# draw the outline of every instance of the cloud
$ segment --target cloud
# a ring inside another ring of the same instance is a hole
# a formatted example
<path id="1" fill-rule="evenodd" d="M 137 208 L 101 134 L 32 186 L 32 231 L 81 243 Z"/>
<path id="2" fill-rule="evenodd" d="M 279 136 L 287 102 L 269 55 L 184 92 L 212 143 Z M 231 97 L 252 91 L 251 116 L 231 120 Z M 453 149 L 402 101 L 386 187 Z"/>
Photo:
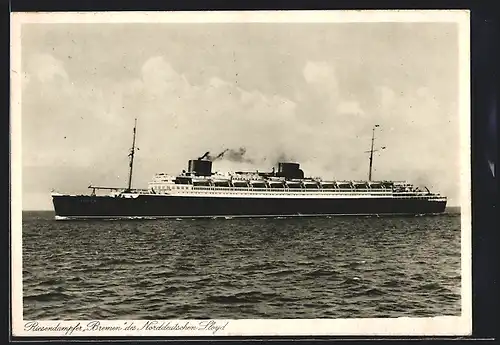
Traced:
<path id="1" fill-rule="evenodd" d="M 43 83 L 47 83 L 52 81 L 56 78 L 68 79 L 68 76 L 62 62 L 49 54 L 36 54 L 29 60 L 30 69 L 36 78 L 37 78 Z"/>
<path id="2" fill-rule="evenodd" d="M 378 171 L 375 175 L 393 179 L 406 179 L 412 182 L 425 184 L 432 189 L 437 190 L 453 198 L 458 198 L 459 182 L 458 175 L 460 170 L 459 165 L 459 119 L 452 107 L 447 109 L 438 100 L 436 95 L 426 86 L 419 86 L 406 93 L 398 93 L 392 88 L 388 86 L 375 87 L 375 92 L 378 96 L 378 115 L 380 127 L 376 134 L 376 145 L 388 147 L 376 159 L 374 165 Z"/>
<path id="3" fill-rule="evenodd" d="M 364 114 L 364 112 L 361 108 L 358 102 L 354 101 L 343 101 L 338 105 L 337 110 L 337 112 L 341 114 L 349 114 L 360 115 Z"/>
<path id="4" fill-rule="evenodd" d="M 386 109 L 392 106 L 394 103 L 396 99 L 396 95 L 394 91 L 394 90 L 389 87 L 385 86 L 381 86 L 376 89 L 376 91 L 379 95 L 380 99 L 380 103 L 379 103 L 381 107 Z"/>
<path id="5" fill-rule="evenodd" d="M 307 61 L 303 69 L 303 75 L 306 81 L 314 91 L 319 94 L 324 94 L 328 95 L 334 99 L 338 98 L 339 88 L 338 78 L 337 77 L 333 66 L 323 61 Z"/>
<path id="6" fill-rule="evenodd" d="M 159 154 L 153 150 L 157 145 L 164 147 L 178 147 L 178 149 L 169 152 L 169 157 L 178 164 L 201 154 L 207 150 L 219 151 L 229 147 L 245 147 L 248 151 L 246 155 L 262 160 L 269 153 L 277 148 L 276 131 L 282 129 L 292 130 L 290 124 L 294 122 L 294 114 L 295 102 L 280 95 L 265 95 L 257 90 L 247 90 L 213 75 L 206 81 L 197 85 L 191 84 L 183 74 L 176 71 L 164 58 L 154 57 L 145 62 L 142 72 L 143 99 L 139 101 L 144 105 L 141 123 L 147 133 L 151 133 L 147 151 L 152 157 Z M 163 129 L 161 135 L 155 135 L 159 128 Z"/>
<path id="7" fill-rule="evenodd" d="M 49 150 L 26 150 L 23 153 L 23 161 L 28 162 L 26 166 L 41 167 L 47 166 L 56 167 L 70 166 L 73 167 L 89 167 L 92 165 L 95 154 L 90 148 L 78 147 L 78 149 L 70 148 L 68 153 L 61 155 L 61 152 Z"/>
<path id="8" fill-rule="evenodd" d="M 280 158 L 298 161 L 308 175 L 345 179 L 366 179 L 368 160 L 364 153 L 369 147 L 372 119 L 376 118 L 380 123 L 376 144 L 389 148 L 375 157 L 376 178 L 413 179 L 429 181 L 441 190 L 449 190 L 456 179 L 453 175 L 454 167 L 445 168 L 445 162 L 450 162 L 447 144 L 454 138 L 446 134 L 439 138 L 425 136 L 430 127 L 446 126 L 447 117 L 441 116 L 442 109 L 429 88 L 423 87 L 402 96 L 392 85 L 374 87 L 372 91 L 378 105 L 378 111 L 368 113 L 363 108 L 363 101 L 343 92 L 342 85 L 333 65 L 323 61 L 305 61 L 302 71 L 304 84 L 296 86 L 296 97 L 246 88 L 215 74 L 194 81 L 178 70 L 163 56 L 153 56 L 145 60 L 135 77 L 119 82 L 102 78 L 98 79 L 73 80 L 66 72 L 62 62 L 49 56 L 39 56 L 31 60 L 26 71 L 29 81 L 24 92 L 30 95 L 26 105 L 35 116 L 30 116 L 22 130 L 30 139 L 23 142 L 23 165 L 39 167 L 79 167 L 83 173 L 74 173 L 65 179 L 64 185 L 56 179 L 51 180 L 50 188 L 62 189 L 68 186 L 87 186 L 89 182 L 114 185 L 124 184 L 128 168 L 127 160 L 134 118 L 138 118 L 137 144 L 140 149 L 136 157 L 134 184 L 144 188 L 153 174 L 162 171 L 174 174 L 186 168 L 187 160 L 200 156 L 207 151 L 216 154 L 226 149 L 245 148 L 245 159 L 219 160 L 214 165 L 215 170 L 270 169 Z M 436 153 L 443 156 L 442 162 L 435 162 Z M 40 75 L 38 69 L 44 66 L 49 68 Z M 406 144 L 413 139 L 414 145 Z M 437 142 L 441 147 L 434 149 Z"/>
<path id="9" fill-rule="evenodd" d="M 185 75 L 176 71 L 164 57 L 153 57 L 144 63 L 140 84 L 142 96 L 135 96 L 134 103 L 141 104 L 139 125 L 140 133 L 147 133 L 147 140 L 142 142 L 141 155 L 144 169 L 153 172 L 155 166 L 162 165 L 167 170 L 174 173 L 186 164 L 187 160 L 200 156 L 206 151 L 216 154 L 228 148 L 244 147 L 246 160 L 239 162 L 218 161 L 216 169 L 241 169 L 238 164 L 259 169 L 270 169 L 280 159 L 286 157 L 302 163 L 311 174 L 318 175 L 322 173 L 350 178 L 353 172 L 364 168 L 364 143 L 355 137 L 352 132 L 361 131 L 360 123 L 364 112 L 357 100 L 341 98 L 339 93 L 326 92 L 329 86 L 339 86 L 333 67 L 323 62 L 307 62 L 303 68 L 304 76 L 314 87 L 302 87 L 296 100 L 277 94 L 265 94 L 258 90 L 245 89 L 218 76 L 210 76 L 203 82 L 196 84 L 189 81 Z M 347 144 L 353 151 L 346 152 L 337 148 Z M 335 164 L 340 159 L 351 164 Z"/>
<path id="10" fill-rule="evenodd" d="M 326 81 L 331 81 L 334 74 L 333 68 L 328 63 L 320 61 L 320 62 L 307 61 L 304 67 L 303 72 L 306 81 L 311 84 L 318 83 L 323 83 Z"/>
<path id="11" fill-rule="evenodd" d="M 299 97 L 306 102 L 314 102 L 316 107 L 321 110 L 324 114 L 329 116 L 342 115 L 363 115 L 364 111 L 361 106 L 359 101 L 355 99 L 350 95 L 342 95 L 342 86 L 339 80 L 339 76 L 336 74 L 334 66 L 324 61 L 307 61 L 303 69 L 303 74 L 304 78 L 308 84 L 308 87 L 302 90 L 303 96 Z"/>

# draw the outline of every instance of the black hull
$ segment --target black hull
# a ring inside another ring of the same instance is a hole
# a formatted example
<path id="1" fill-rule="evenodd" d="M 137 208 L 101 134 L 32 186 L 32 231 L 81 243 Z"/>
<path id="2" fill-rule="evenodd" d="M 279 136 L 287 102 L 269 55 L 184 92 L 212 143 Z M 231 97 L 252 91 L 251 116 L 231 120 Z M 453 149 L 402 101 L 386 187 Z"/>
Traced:
<path id="1" fill-rule="evenodd" d="M 290 216 L 352 215 L 398 215 L 433 214 L 445 212 L 446 201 L 421 198 L 287 198 L 223 197 L 205 197 L 141 195 L 135 198 L 130 198 L 107 196 L 87 196 L 53 195 L 53 202 L 57 219 L 113 218 L 183 218 L 206 217 L 257 217 Z"/>

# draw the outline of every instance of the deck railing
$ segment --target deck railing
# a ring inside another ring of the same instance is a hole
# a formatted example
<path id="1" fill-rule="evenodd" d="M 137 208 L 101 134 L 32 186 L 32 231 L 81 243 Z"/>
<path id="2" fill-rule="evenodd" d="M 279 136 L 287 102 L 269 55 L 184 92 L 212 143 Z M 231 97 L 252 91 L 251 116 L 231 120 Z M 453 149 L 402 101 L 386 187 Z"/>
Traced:
<path id="1" fill-rule="evenodd" d="M 193 186 L 183 189 L 175 189 L 164 191 L 159 191 L 159 193 L 178 194 L 230 194 L 265 195 L 322 195 L 326 194 L 340 196 L 338 195 L 355 196 L 367 195 L 384 196 L 389 196 L 393 198 L 410 198 L 433 199 L 445 199 L 441 195 L 430 193 L 426 191 L 415 191 L 411 192 L 405 191 L 395 191 L 391 189 L 363 189 L 319 188 L 263 188 L 241 187 L 226 187 L 204 186 Z"/>
<path id="2" fill-rule="evenodd" d="M 367 192 L 373 194 L 388 194 L 386 193 L 402 195 L 427 195 L 432 194 L 426 191 L 396 191 L 392 189 L 386 189 L 380 188 L 375 189 L 367 188 L 358 189 L 350 188 L 264 188 L 242 187 L 195 186 L 185 189 L 179 189 L 186 191 L 191 190 L 214 191 L 232 191 L 239 192 L 244 191 L 267 192 L 281 192 L 314 193 L 351 193 L 366 194 Z"/>

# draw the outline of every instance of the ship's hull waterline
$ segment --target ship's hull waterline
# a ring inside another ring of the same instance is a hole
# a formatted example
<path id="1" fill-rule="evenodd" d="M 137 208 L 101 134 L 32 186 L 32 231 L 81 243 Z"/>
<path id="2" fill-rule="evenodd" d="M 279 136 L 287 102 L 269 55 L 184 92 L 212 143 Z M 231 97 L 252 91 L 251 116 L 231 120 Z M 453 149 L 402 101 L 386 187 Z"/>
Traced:
<path id="1" fill-rule="evenodd" d="M 356 198 L 304 198 L 254 197 L 250 198 L 232 197 L 161 195 L 139 195 L 130 198 L 110 196 L 76 195 L 53 195 L 53 202 L 57 220 L 77 219 L 110 219 L 133 218 L 199 218 L 228 217 L 275 217 L 345 215 L 404 215 L 435 214 L 444 212 L 446 205 L 446 200 L 421 198 L 397 198 L 389 197 L 367 198 L 362 197 Z"/>

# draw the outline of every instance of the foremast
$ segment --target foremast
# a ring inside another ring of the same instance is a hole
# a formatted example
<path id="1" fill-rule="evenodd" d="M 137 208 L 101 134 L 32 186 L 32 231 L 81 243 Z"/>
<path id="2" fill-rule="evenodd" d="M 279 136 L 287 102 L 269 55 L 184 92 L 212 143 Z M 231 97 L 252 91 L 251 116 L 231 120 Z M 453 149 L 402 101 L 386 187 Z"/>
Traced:
<path id="1" fill-rule="evenodd" d="M 91 185 L 87 188 L 92 189 L 91 195 L 95 195 L 97 190 L 107 190 L 117 192 L 132 192 L 132 186 L 133 168 L 135 152 L 138 148 L 136 148 L 136 142 L 137 122 L 137 118 L 135 118 L 133 132 L 133 137 L 132 146 L 129 153 L 128 157 L 130 158 L 129 162 L 129 166 L 128 183 L 126 189 L 122 188 L 114 187 L 107 187 L 95 186 Z"/>
<path id="2" fill-rule="evenodd" d="M 129 155 L 130 159 L 129 167 L 128 186 L 127 191 L 130 191 L 132 186 L 133 166 L 135 153 L 136 147 L 135 148 L 136 138 L 137 118 L 136 118 L 134 123 L 133 134 L 133 140 Z"/>

